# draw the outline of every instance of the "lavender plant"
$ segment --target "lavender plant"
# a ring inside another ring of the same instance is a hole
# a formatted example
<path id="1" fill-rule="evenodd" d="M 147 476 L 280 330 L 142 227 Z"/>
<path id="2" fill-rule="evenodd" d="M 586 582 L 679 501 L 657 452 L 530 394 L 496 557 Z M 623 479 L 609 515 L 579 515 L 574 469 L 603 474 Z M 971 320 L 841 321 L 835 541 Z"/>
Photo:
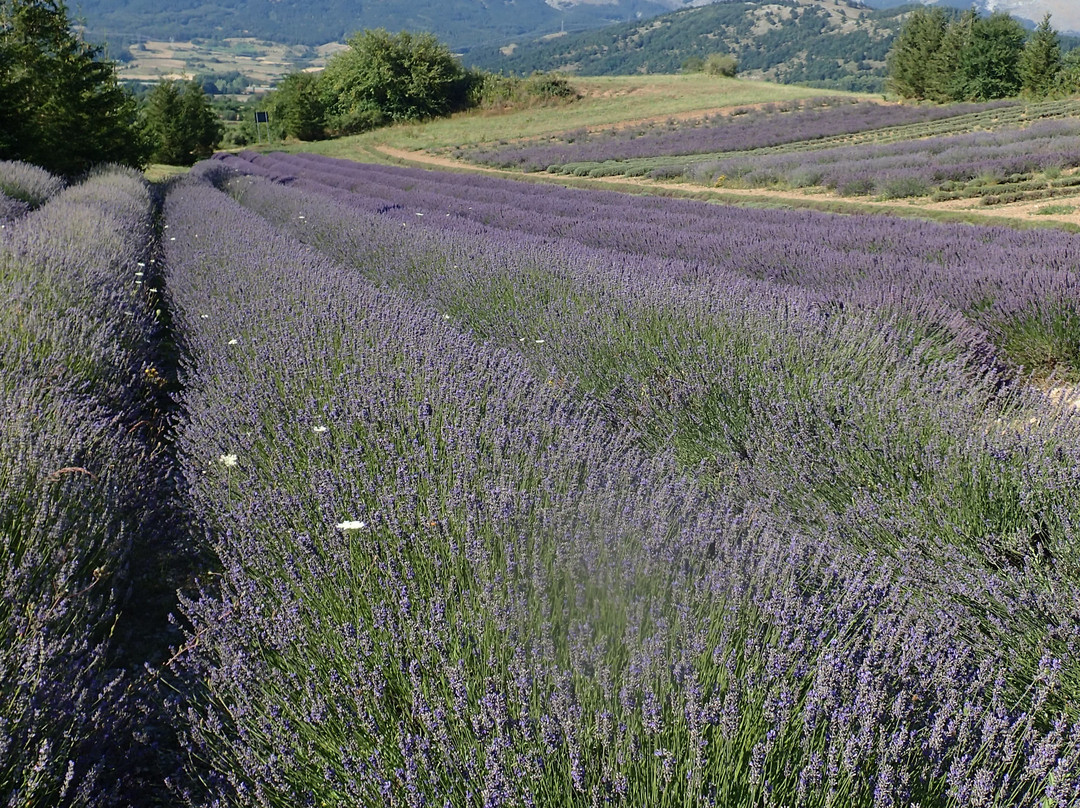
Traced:
<path id="1" fill-rule="evenodd" d="M 0 227 L 5 227 L 4 223 L 18 218 L 29 210 L 29 206 L 21 200 L 10 197 L 0 193 Z"/>
<path id="2" fill-rule="evenodd" d="M 25 202 L 29 207 L 38 207 L 65 187 L 65 181 L 42 168 L 20 161 L 0 161 L 0 195 Z"/>
<path id="3" fill-rule="evenodd" d="M 105 173 L 64 191 L 4 229 L 0 243 L 0 284 L 6 300 L 0 319 L 0 511 L 0 803 L 13 806 L 110 805 L 120 792 L 117 752 L 130 747 L 132 727 L 125 724 L 126 697 L 110 641 L 127 586 L 128 553 L 143 518 L 143 494 L 155 477 L 140 424 L 147 381 L 147 347 L 154 328 L 137 280 L 150 234 L 151 203 L 145 183 L 134 174 Z"/>
<path id="4" fill-rule="evenodd" d="M 610 397 L 578 402 L 512 352 L 478 343 L 435 308 L 372 287 L 358 274 L 295 242 L 207 186 L 187 185 L 169 197 L 169 294 L 184 341 L 188 411 L 180 437 L 188 483 L 222 563 L 222 574 L 185 607 L 193 626 L 186 659 L 207 685 L 185 714 L 192 761 L 208 791 L 189 798 L 205 804 L 572 805 L 991 805 L 1066 804 L 1079 796 L 1078 729 L 1063 690 L 1075 687 L 1076 587 L 1056 570 L 1042 571 L 1053 590 L 1009 569 L 989 570 L 961 552 L 951 557 L 950 574 L 915 541 L 888 554 L 852 550 L 853 519 L 810 521 L 774 510 L 765 496 L 708 494 L 663 451 L 640 451 L 638 437 L 604 416 Z M 356 216 L 355 237 L 373 246 L 359 264 L 407 289 L 407 259 L 417 288 L 442 289 L 446 264 L 431 251 L 444 231 Z M 595 329 L 589 342 L 573 346 L 554 330 L 519 344 L 554 364 L 607 338 L 623 349 L 607 312 L 622 309 L 629 333 L 644 334 L 640 357 L 653 349 L 643 311 L 621 295 L 614 277 L 587 266 L 573 279 L 581 302 L 592 288 L 614 302 L 579 312 Z M 792 301 L 790 309 L 754 310 L 741 337 L 749 352 L 776 333 L 826 324 Z M 504 301 L 546 309 L 542 298 L 515 295 L 564 288 L 520 267 L 502 266 Z M 488 231 L 452 284 L 496 283 Z M 800 407 L 785 400 L 769 425 L 784 428 L 770 448 L 807 429 L 783 420 Z M 289 217 L 297 229 L 320 229 L 317 196 Z M 651 285 L 657 299 L 702 307 L 705 295 Z M 543 255 L 559 277 L 560 244 L 520 241 Z M 783 353 L 775 366 L 750 381 L 787 375 Z M 766 291 L 745 280 L 738 303 Z M 570 299 L 562 314 L 585 336 Z M 389 237 L 404 228 L 414 250 Z M 802 378 L 810 390 L 828 376 Z"/>

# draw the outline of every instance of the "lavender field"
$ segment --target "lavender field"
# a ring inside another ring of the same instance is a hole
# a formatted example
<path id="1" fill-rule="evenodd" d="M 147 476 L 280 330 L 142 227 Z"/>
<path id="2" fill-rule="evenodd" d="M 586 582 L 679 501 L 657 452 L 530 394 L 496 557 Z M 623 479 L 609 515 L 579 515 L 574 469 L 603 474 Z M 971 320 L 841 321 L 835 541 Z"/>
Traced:
<path id="1" fill-rule="evenodd" d="M 577 130 L 546 139 L 459 149 L 456 156 L 490 166 L 594 177 L 641 176 L 728 188 L 828 189 L 843 195 L 896 199 L 936 194 L 937 200 L 976 197 L 991 203 L 1072 194 L 1077 181 L 1070 171 L 1080 165 L 1080 136 L 1076 127 L 1077 103 L 1070 100 L 1023 104 L 1012 102 L 934 106 L 891 106 L 840 99 L 822 99 L 685 122 L 672 122 L 592 133 Z"/>
<path id="2" fill-rule="evenodd" d="M 6 430 L 0 453 L 4 478 L 58 495 L 64 506 L 25 520 L 25 559 L 2 580 L 27 603 L 52 602 L 29 589 L 66 569 L 58 541 L 79 497 L 20 461 L 54 451 L 34 468 L 68 464 L 64 485 L 104 486 L 98 514 L 111 514 L 106 481 L 155 492 L 168 473 L 189 542 L 204 544 L 211 559 L 175 607 L 185 637 L 150 667 L 175 685 L 161 705 L 175 734 L 169 801 L 190 806 L 897 806 L 1070 806 L 1080 801 L 1080 414 L 1064 390 L 1080 377 L 1076 239 L 1067 235 L 721 207 L 288 155 L 244 154 L 206 161 L 170 187 L 155 231 L 142 185 L 110 203 L 126 213 L 92 231 L 34 224 L 56 206 L 103 193 L 93 179 L 12 216 L 0 231 L 0 280 L 23 290 L 39 232 L 66 244 L 63 278 L 46 274 L 3 315 L 2 389 L 30 420 L 37 411 L 16 380 L 27 376 L 56 408 L 56 446 L 78 452 L 77 429 L 103 428 L 99 457 L 32 448 L 29 427 Z M 126 713 L 146 682 L 119 685 L 108 623 L 139 605 L 120 594 L 140 562 L 136 547 L 162 528 L 130 502 L 89 544 L 91 580 L 114 574 L 110 587 L 77 587 L 89 627 L 27 625 L 19 608 L 0 613 L 7 638 L 69 673 L 47 699 L 0 668 L 0 798 L 10 805 L 121 804 L 114 770 L 82 763 L 88 743 L 130 745 L 98 713 Z M 156 455 L 136 425 L 163 387 L 176 407 Z M 109 309 L 76 318 L 67 287 L 105 295 Z M 166 343 L 175 347 L 176 383 L 154 381 Z M 71 666 L 66 643 L 83 643 L 88 664 Z M 117 254 L 88 255 L 80 272 L 87 243 L 113 244 Z M 81 410 L 74 395 L 89 396 L 109 417 Z M 55 692 L 87 694 L 71 708 Z M 31 299 L 52 306 L 34 319 Z"/>
<path id="3" fill-rule="evenodd" d="M 1076 426 L 1071 410 L 1042 397 L 1000 353 L 989 325 L 1024 300 L 1039 311 L 1072 306 L 1070 239 L 1038 243 L 1058 254 L 1059 270 L 966 278 L 936 299 L 926 290 L 947 256 L 926 260 L 913 298 L 893 305 L 881 282 L 845 295 L 828 282 L 795 284 L 675 255 L 658 234 L 652 249 L 636 251 L 553 234 L 543 193 L 523 213 L 543 236 L 513 224 L 510 183 L 277 157 L 215 160 L 169 198 L 169 295 L 185 345 L 188 414 L 178 439 L 194 498 L 223 566 L 220 581 L 184 605 L 197 645 L 184 660 L 206 679 L 208 693 L 186 715 L 188 741 L 209 794 L 222 804 L 553 805 L 1066 805 L 1078 798 L 1077 658 Z M 1023 235 L 971 230 L 972 241 L 1020 257 Z M 865 255 L 892 256 L 883 233 L 875 245 L 848 249 L 848 270 L 869 275 Z M 621 200 L 558 190 L 565 215 Z M 693 213 L 734 224 L 747 212 L 701 207 Z M 1000 296 L 966 312 L 959 304 L 976 290 Z M 480 221 L 489 205 L 508 214 L 495 224 Z M 603 233 L 602 217 L 576 214 Z"/>
<path id="4" fill-rule="evenodd" d="M 687 172 L 696 181 L 751 187 L 765 187 L 779 183 L 792 187 L 821 185 L 847 195 L 876 195 L 892 198 L 927 195 L 936 189 L 951 190 L 977 179 L 1000 187 L 1007 178 L 1014 182 L 1029 179 L 1032 174 L 1051 170 L 1057 174 L 1080 165 L 1080 130 L 1074 120 L 1041 121 L 1022 128 L 935 137 L 887 144 L 871 144 L 831 148 L 809 153 L 748 156 L 696 163 Z"/>
<path id="5" fill-rule="evenodd" d="M 961 121 L 968 128 L 975 121 L 998 122 L 1004 109 L 1016 113 L 1016 102 L 919 106 L 887 105 L 841 97 L 825 98 L 769 104 L 759 109 L 744 108 L 699 119 L 653 123 L 598 132 L 572 131 L 538 142 L 534 140 L 458 150 L 457 154 L 473 162 L 505 168 L 517 168 L 527 171 L 579 171 L 585 164 L 636 161 L 649 158 L 746 151 L 911 125 L 919 132 L 936 130 L 924 125 L 946 120 L 946 129 Z M 639 163 L 623 167 L 626 173 L 640 173 Z"/>

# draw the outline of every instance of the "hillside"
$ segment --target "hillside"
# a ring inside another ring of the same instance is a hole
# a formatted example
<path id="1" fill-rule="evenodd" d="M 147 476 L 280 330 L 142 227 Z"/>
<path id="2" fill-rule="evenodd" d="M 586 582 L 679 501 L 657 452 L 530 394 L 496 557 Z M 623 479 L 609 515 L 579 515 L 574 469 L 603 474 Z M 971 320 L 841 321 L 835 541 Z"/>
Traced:
<path id="1" fill-rule="evenodd" d="M 585 0 L 449 0 L 435 4 L 420 0 L 319 0 L 305 3 L 300 0 L 222 0 L 211 5 L 198 0 L 176 0 L 164 5 L 153 0 L 81 0 L 76 9 L 92 35 L 115 46 L 147 39 L 162 40 L 222 39 L 232 37 L 250 37 L 282 43 L 313 46 L 341 40 L 359 29 L 381 27 L 390 30 L 431 31 L 458 50 L 490 44 L 501 45 L 515 38 L 530 39 L 561 30 L 580 31 L 633 19 L 652 17 L 688 5 L 700 5 L 702 0 L 614 0 L 600 3 Z"/>
<path id="2" fill-rule="evenodd" d="M 675 12 L 646 21 L 615 25 L 605 29 L 501 48 L 475 48 L 465 56 L 469 64 L 487 69 L 526 74 L 536 70 L 556 70 L 588 75 L 677 72 L 686 59 L 722 50 L 738 57 L 741 75 L 790 83 L 799 82 L 840 89 L 879 91 L 883 85 L 886 55 L 902 20 L 903 8 L 874 10 L 843 0 L 772 0 L 768 2 L 729 2 Z"/>

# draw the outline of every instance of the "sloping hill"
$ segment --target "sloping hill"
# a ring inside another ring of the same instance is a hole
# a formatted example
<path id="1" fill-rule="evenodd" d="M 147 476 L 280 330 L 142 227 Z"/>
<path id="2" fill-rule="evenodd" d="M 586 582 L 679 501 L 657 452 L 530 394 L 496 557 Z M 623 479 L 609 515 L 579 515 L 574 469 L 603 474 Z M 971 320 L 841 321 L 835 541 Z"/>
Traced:
<path id="1" fill-rule="evenodd" d="M 561 30 L 579 31 L 637 18 L 650 17 L 692 4 L 700 5 L 703 0 L 611 0 L 607 3 L 588 0 L 443 0 L 437 3 L 422 0 L 228 0 L 210 3 L 200 0 L 81 0 L 76 9 L 89 31 L 112 42 L 135 41 L 139 38 L 188 40 L 205 38 L 250 37 L 290 44 L 316 45 L 341 40 L 359 29 L 381 27 L 390 30 L 431 31 L 453 47 L 463 49 L 488 44 L 501 45 L 514 38 L 529 39 Z"/>
<path id="2" fill-rule="evenodd" d="M 741 75 L 787 82 L 802 82 L 841 89 L 876 91 L 881 89 L 886 69 L 884 60 L 907 7 L 875 10 L 844 0 L 773 0 L 722 3 L 675 12 L 645 21 L 615 25 L 601 30 L 557 37 L 511 47 L 472 49 L 465 60 L 474 66 L 515 73 L 554 70 L 590 75 L 677 72 L 688 58 L 720 51 L 735 55 L 739 62 Z"/>

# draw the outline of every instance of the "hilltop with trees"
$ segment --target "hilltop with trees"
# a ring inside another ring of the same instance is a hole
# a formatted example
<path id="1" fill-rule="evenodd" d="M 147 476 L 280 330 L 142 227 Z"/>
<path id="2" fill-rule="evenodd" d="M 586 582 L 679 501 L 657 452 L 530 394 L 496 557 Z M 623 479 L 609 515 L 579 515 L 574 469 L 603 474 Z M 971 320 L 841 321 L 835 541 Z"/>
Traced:
<path id="1" fill-rule="evenodd" d="M 942 102 L 989 100 L 1014 96 L 1043 97 L 1056 93 L 1074 92 L 1080 85 L 1080 60 L 1075 52 L 1063 58 L 1060 37 L 1052 27 L 1048 13 L 1030 37 L 1018 21 L 1002 11 L 983 16 L 970 9 L 957 17 L 940 7 L 919 7 L 910 13 L 896 39 L 888 58 L 888 89 L 905 98 Z"/>

